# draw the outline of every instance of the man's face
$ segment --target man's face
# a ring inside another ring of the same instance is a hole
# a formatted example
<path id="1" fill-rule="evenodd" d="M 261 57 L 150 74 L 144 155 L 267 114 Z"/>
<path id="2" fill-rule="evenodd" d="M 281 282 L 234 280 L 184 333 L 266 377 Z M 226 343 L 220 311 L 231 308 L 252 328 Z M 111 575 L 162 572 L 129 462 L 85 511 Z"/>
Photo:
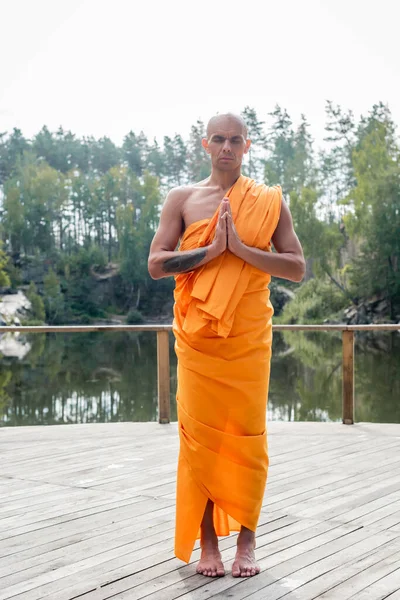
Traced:
<path id="1" fill-rule="evenodd" d="M 250 146 L 250 140 L 246 140 L 242 125 L 238 122 L 232 119 L 221 119 L 214 124 L 209 133 L 208 139 L 203 138 L 202 144 L 206 151 L 211 157 L 212 166 L 220 170 L 233 170 L 242 164 L 243 155 L 247 153 Z"/>

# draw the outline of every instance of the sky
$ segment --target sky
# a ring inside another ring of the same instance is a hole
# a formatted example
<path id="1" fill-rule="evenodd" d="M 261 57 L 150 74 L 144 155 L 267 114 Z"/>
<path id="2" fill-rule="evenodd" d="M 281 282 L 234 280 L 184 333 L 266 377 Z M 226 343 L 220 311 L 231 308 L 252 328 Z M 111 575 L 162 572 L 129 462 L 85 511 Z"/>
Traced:
<path id="1" fill-rule="evenodd" d="M 269 123 L 268 113 L 278 104 L 287 110 L 296 127 L 303 112 L 318 146 L 324 138 L 325 108 L 328 99 L 359 116 L 367 113 L 379 100 L 388 104 L 396 123 L 400 125 L 400 53 L 398 47 L 398 24 L 400 20 L 400 3 L 396 0 L 290 0 L 272 2 L 268 0 L 161 0 L 0 0 L 0 132 L 10 132 L 17 126 L 29 139 L 45 125 L 53 132 L 61 126 L 79 136 L 109 137 L 119 145 L 129 131 L 144 131 L 150 140 L 177 133 L 187 139 L 191 126 L 199 118 L 206 122 L 214 114 L 228 111 L 239 112 L 246 106 L 255 108 L 260 119 Z"/>

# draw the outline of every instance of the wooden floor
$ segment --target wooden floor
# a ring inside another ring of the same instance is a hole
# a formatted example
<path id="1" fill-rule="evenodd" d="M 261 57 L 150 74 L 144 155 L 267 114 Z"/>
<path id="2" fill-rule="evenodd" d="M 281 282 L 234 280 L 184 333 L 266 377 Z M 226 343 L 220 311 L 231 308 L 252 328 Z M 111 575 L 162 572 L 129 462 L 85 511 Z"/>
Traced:
<path id="1" fill-rule="evenodd" d="M 305 423 L 269 422 L 270 472 L 258 531 L 256 555 L 263 572 L 251 579 L 235 579 L 229 574 L 235 551 L 236 535 L 220 539 L 220 545 L 227 572 L 225 578 L 209 579 L 194 572 L 199 553 L 197 544 L 190 564 L 186 565 L 173 556 L 175 478 L 178 443 L 176 424 L 134 423 L 75 425 L 0 429 L 0 600 L 61 600 L 152 599 L 219 600 L 234 599 L 269 600 L 354 599 L 361 600 L 400 599 L 400 425 Z"/>

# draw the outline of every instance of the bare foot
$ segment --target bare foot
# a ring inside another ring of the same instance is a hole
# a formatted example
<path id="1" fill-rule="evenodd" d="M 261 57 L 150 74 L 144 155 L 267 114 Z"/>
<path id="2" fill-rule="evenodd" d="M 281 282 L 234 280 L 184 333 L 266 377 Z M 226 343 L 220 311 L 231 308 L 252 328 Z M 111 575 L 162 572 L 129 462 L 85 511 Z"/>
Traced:
<path id="1" fill-rule="evenodd" d="M 225 575 L 224 565 L 223 565 L 220 552 L 218 548 L 215 544 L 208 544 L 202 545 L 201 558 L 196 568 L 196 572 L 204 575 L 210 577 L 221 577 Z"/>
<path id="2" fill-rule="evenodd" d="M 234 562 L 232 566 L 232 573 L 233 577 L 250 577 L 260 573 L 260 568 L 255 559 L 254 544 L 250 542 L 244 543 L 238 543 L 237 551 Z"/>

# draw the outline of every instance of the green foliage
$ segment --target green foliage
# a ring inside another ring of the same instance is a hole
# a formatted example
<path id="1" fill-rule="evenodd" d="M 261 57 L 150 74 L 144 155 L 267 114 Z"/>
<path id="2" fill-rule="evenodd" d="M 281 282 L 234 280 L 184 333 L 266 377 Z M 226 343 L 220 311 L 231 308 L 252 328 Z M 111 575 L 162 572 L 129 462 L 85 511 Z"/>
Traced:
<path id="1" fill-rule="evenodd" d="M 348 305 L 348 301 L 341 291 L 330 282 L 319 279 L 310 279 L 299 287 L 295 297 L 292 301 L 285 305 L 281 315 L 277 320 L 281 323 L 322 323 L 327 316 L 337 313 Z"/>
<path id="2" fill-rule="evenodd" d="M 37 323 L 43 324 L 46 316 L 44 303 L 42 298 L 37 292 L 36 286 L 34 282 L 30 282 L 29 288 L 26 294 L 28 299 L 31 303 L 32 308 L 31 309 L 32 319 L 29 320 L 31 325 L 33 320 Z"/>
<path id="3" fill-rule="evenodd" d="M 17 267 L 15 266 L 11 260 L 8 260 L 7 264 L 6 264 L 4 269 L 9 279 L 9 284 L 11 288 L 15 289 L 19 287 L 22 283 L 21 270 Z"/>
<path id="4" fill-rule="evenodd" d="M 57 277 L 56 273 L 50 268 L 48 273 L 44 279 L 44 302 L 46 313 L 46 319 L 49 324 L 61 324 L 64 322 L 65 310 L 65 306 L 64 297 L 61 291 L 59 279 Z"/>
<path id="5" fill-rule="evenodd" d="M 181 185 L 186 175 L 187 169 L 187 149 L 181 135 L 176 134 L 173 139 L 167 136 L 164 137 L 164 150 L 163 157 L 164 155 L 165 173 L 168 185 Z"/>
<path id="6" fill-rule="evenodd" d="M 9 287 L 11 284 L 11 282 L 7 267 L 9 262 L 9 258 L 2 248 L 2 245 L 0 241 L 0 287 Z"/>
<path id="7" fill-rule="evenodd" d="M 12 379 L 12 374 L 11 370 L 0 367 L 0 419 L 6 412 L 8 407 L 11 403 L 11 398 L 7 390 L 7 388 L 10 383 Z"/>
<path id="8" fill-rule="evenodd" d="M 144 320 L 143 316 L 140 311 L 134 308 L 131 308 L 127 316 L 127 323 L 132 325 L 136 324 L 140 324 L 144 322 Z"/>
<path id="9" fill-rule="evenodd" d="M 173 279 L 154 283 L 147 273 L 147 257 L 167 188 L 190 183 L 206 178 L 210 172 L 210 161 L 201 144 L 206 125 L 199 119 L 192 127 L 187 141 L 179 134 L 164 138 L 162 148 L 155 139 L 150 144 L 143 131 L 127 133 L 120 148 L 108 138 L 77 137 L 61 128 L 52 133 L 45 127 L 28 142 L 17 128 L 8 136 L 0 133 L 0 192 L 2 196 L 0 235 L 6 254 L 0 254 L 0 284 L 16 287 L 33 279 L 39 284 L 49 322 L 95 319 L 113 304 L 124 314 L 132 305 L 147 316 L 163 311 L 170 315 Z M 388 301 L 393 321 L 400 315 L 400 235 L 400 173 L 399 144 L 389 109 L 381 103 L 373 106 L 369 114 L 356 121 L 353 114 L 328 101 L 326 107 L 326 146 L 323 151 L 315 152 L 308 122 L 304 114 L 296 127 L 285 108 L 278 105 L 268 114 L 269 122 L 248 105 L 242 110 L 253 145 L 243 164 L 243 172 L 270 185 L 280 184 L 291 211 L 296 232 L 303 246 L 309 272 L 326 286 L 328 280 L 336 288 L 334 295 L 348 303 L 376 293 Z M 308 308 L 303 310 L 304 319 L 321 318 L 321 302 L 307 298 Z M 104 281 L 113 276 L 113 292 L 97 298 L 94 284 L 104 276 Z M 45 285 L 43 295 L 41 277 L 50 267 L 54 271 Z"/>
<path id="10" fill-rule="evenodd" d="M 256 112 L 253 108 L 246 106 L 241 114 L 246 124 L 248 132 L 248 136 L 251 140 L 251 145 L 247 155 L 247 165 L 244 166 L 244 173 L 248 176 L 255 179 L 262 173 L 262 162 L 261 155 L 266 143 L 266 138 L 264 130 L 264 121 L 259 120 Z"/>
<path id="11" fill-rule="evenodd" d="M 98 247 L 94 245 L 87 248 L 82 248 L 75 252 L 59 265 L 59 270 L 64 272 L 65 278 L 63 282 L 63 294 L 68 308 L 64 318 L 75 321 L 89 323 L 92 318 L 104 316 L 104 312 L 99 306 L 96 298 L 93 292 L 94 282 L 92 268 L 101 273 L 106 265 L 106 259 L 103 251 Z"/>
<path id="12" fill-rule="evenodd" d="M 44 321 L 40 319 L 30 318 L 23 318 L 25 319 L 21 319 L 21 325 L 26 326 L 40 326 L 44 325 Z"/>
<path id="13" fill-rule="evenodd" d="M 391 308 L 391 318 L 395 319 L 400 312 L 400 184 L 400 150 L 394 137 L 394 127 L 387 110 L 378 104 L 368 119 L 363 121 L 359 129 L 359 142 L 353 152 L 353 163 L 357 184 L 349 193 L 345 200 L 352 210 L 347 216 L 346 223 L 350 234 L 361 239 L 360 252 L 351 265 L 349 270 L 354 290 L 361 296 L 368 296 L 379 292 L 389 300 Z"/>
<path id="14" fill-rule="evenodd" d="M 211 169 L 211 162 L 202 145 L 202 139 L 206 136 L 205 125 L 201 120 L 197 120 L 196 125 L 192 125 L 188 146 L 188 176 L 189 182 L 193 183 L 204 179 L 210 175 Z"/>

